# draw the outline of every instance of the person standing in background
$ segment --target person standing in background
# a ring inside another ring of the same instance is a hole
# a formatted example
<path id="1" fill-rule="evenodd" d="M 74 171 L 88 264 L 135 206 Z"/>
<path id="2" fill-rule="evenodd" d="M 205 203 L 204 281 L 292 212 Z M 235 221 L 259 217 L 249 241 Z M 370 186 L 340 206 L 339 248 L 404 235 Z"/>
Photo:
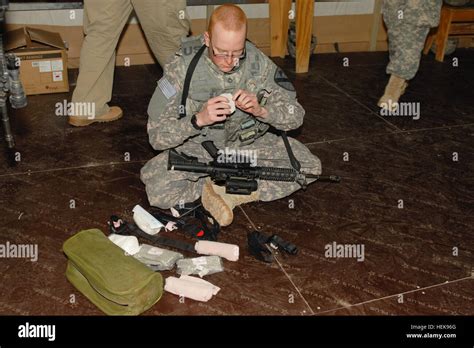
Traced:
<path id="1" fill-rule="evenodd" d="M 76 87 L 72 97 L 72 103 L 82 103 L 87 102 L 95 104 L 95 115 L 69 115 L 69 124 L 76 126 L 86 126 L 96 122 L 107 122 L 116 120 L 122 117 L 123 113 L 120 107 L 106 104 L 111 100 L 116 55 L 115 50 L 124 27 L 128 21 L 131 13 L 135 10 L 149 45 L 162 68 L 179 48 L 181 37 L 189 35 L 190 23 L 186 11 L 186 0 L 180 0 L 171 1 L 161 0 L 84 0 L 84 28 L 85 38 L 81 49 L 79 74 Z"/>
<path id="2" fill-rule="evenodd" d="M 407 81 L 411 80 L 417 72 L 419 67 L 422 52 L 429 29 L 438 26 L 439 23 L 442 0 L 384 0 L 382 8 L 383 18 L 388 30 L 389 52 L 390 61 L 386 69 L 387 74 L 391 75 L 384 94 L 378 102 L 378 106 L 389 111 L 394 111 L 398 106 L 398 101 L 408 85 Z"/>

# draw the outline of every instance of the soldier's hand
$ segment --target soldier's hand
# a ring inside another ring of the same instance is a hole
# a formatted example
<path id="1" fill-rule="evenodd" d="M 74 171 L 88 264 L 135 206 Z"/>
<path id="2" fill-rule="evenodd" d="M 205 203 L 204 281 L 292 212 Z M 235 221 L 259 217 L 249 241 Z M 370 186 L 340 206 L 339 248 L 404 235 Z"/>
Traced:
<path id="1" fill-rule="evenodd" d="M 200 127 L 211 125 L 217 122 L 224 121 L 230 113 L 230 106 L 226 97 L 221 96 L 217 96 L 208 100 L 203 106 L 202 110 L 196 114 L 196 124 Z"/>
<path id="2" fill-rule="evenodd" d="M 236 107 L 247 113 L 251 114 L 258 117 L 266 117 L 267 113 L 266 109 L 262 107 L 259 103 L 256 95 L 248 91 L 241 89 L 235 92 L 233 96 L 233 100 L 235 101 Z"/>

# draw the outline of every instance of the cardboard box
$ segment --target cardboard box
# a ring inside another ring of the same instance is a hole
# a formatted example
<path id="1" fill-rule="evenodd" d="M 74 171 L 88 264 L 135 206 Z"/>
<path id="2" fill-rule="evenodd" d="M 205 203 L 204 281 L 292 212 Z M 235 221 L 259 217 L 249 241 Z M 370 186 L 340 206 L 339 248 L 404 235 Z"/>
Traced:
<path id="1" fill-rule="evenodd" d="M 27 95 L 57 93 L 69 91 L 67 64 L 67 52 L 63 41 L 58 33 L 48 31 L 29 27 L 23 27 L 6 33 L 6 38 L 5 51 L 13 53 L 21 60 L 20 71 L 20 78 Z"/>

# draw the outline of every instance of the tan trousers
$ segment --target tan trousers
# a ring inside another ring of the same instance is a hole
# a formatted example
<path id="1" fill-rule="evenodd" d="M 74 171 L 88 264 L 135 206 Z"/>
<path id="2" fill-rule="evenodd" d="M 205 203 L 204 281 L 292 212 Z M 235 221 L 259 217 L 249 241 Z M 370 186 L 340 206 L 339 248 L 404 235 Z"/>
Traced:
<path id="1" fill-rule="evenodd" d="M 190 27 L 189 19 L 186 13 L 186 0 L 175 0 L 171 1 L 163 0 L 84 0 L 84 30 L 85 36 L 80 55 L 80 69 L 76 87 L 72 97 L 72 102 L 86 102 L 95 103 L 95 113 L 97 117 L 110 111 L 107 103 L 111 100 L 117 44 L 124 27 L 133 9 L 135 10 L 150 47 L 161 66 L 165 64 L 179 48 L 181 37 L 188 34 Z"/>

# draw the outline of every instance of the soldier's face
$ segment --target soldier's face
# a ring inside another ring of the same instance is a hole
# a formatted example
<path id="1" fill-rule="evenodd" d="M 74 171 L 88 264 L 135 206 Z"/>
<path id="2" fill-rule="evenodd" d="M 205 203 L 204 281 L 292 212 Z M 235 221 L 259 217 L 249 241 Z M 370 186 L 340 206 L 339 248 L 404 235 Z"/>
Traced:
<path id="1" fill-rule="evenodd" d="M 229 72 L 239 63 L 240 57 L 244 54 L 246 35 L 246 27 L 239 31 L 230 31 L 223 29 L 220 24 L 216 24 L 210 36 L 208 32 L 205 33 L 205 38 L 206 44 L 209 48 L 209 57 L 220 70 L 224 72 Z"/>

